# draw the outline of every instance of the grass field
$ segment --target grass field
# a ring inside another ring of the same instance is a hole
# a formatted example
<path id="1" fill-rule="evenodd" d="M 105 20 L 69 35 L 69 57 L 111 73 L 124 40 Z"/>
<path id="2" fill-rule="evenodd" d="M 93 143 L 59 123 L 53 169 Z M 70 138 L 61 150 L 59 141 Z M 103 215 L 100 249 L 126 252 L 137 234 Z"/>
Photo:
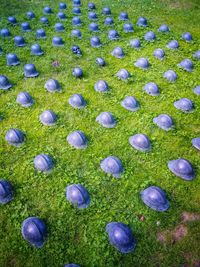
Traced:
<path id="1" fill-rule="evenodd" d="M 163 0 L 94 1 L 99 17 L 98 23 L 101 30 L 98 34 L 103 44 L 101 48 L 91 48 L 89 39 L 93 34 L 88 31 L 87 2 L 83 0 L 81 19 L 83 23 L 80 29 L 84 38 L 78 40 L 71 38 L 72 3 L 68 0 L 67 20 L 62 23 L 67 27 L 64 33 L 54 33 L 54 24 L 58 21 L 57 14 L 59 1 L 17 0 L 0 0 L 0 29 L 9 28 L 12 34 L 12 38 L 0 39 L 0 46 L 4 51 L 0 58 L 0 73 L 8 76 L 14 86 L 8 91 L 0 91 L 0 114 L 4 117 L 0 124 L 0 177 L 8 180 L 14 185 L 15 195 L 13 202 L 0 206 L 0 267 L 14 266 L 19 267 L 58 267 L 71 262 L 77 263 L 82 267 L 115 267 L 162 266 L 170 267 L 189 266 L 200 266 L 200 221 L 196 220 L 183 223 L 181 218 L 182 212 L 200 213 L 200 185 L 199 152 L 191 144 L 191 139 L 200 136 L 200 98 L 191 91 L 194 87 L 200 84 L 200 62 L 192 58 L 192 54 L 200 48 L 200 0 L 181 1 Z M 137 246 L 135 251 L 126 255 L 119 254 L 109 243 L 105 230 L 106 224 L 112 221 L 119 221 L 130 225 L 137 240 Z M 46 222 L 48 229 L 47 241 L 42 249 L 34 249 L 21 237 L 21 223 L 29 216 L 38 216 Z M 164 189 L 170 202 L 170 207 L 167 212 L 159 213 L 146 207 L 140 199 L 140 191 L 151 185 L 157 185 Z M 77 210 L 65 200 L 65 187 L 73 183 L 81 183 L 90 191 L 91 203 L 87 209 Z M 187 182 L 173 175 L 167 167 L 167 161 L 183 157 L 191 161 L 195 168 L 197 175 L 193 181 Z M 100 168 L 100 161 L 110 155 L 115 155 L 122 160 L 125 170 L 120 180 L 104 174 Z M 152 152 L 142 153 L 133 149 L 128 142 L 128 138 L 135 133 L 146 133 L 152 142 Z M 50 154 L 55 161 L 55 169 L 49 174 L 38 173 L 34 168 L 33 158 L 40 153 Z M 119 31 L 121 39 L 117 41 L 107 41 L 108 28 L 103 24 L 104 18 L 101 14 L 103 6 L 110 6 L 115 23 L 113 27 Z M 65 138 L 73 130 L 82 130 L 89 139 L 88 149 L 78 150 L 70 147 Z M 17 127 L 26 134 L 26 142 L 19 148 L 8 145 L 4 139 L 7 129 Z M 25 13 L 30 10 L 35 11 L 36 19 L 29 22 L 33 31 L 23 34 L 19 26 L 13 27 L 7 23 L 7 15 L 15 15 L 19 22 L 28 21 Z M 162 113 L 167 113 L 174 118 L 175 130 L 165 132 L 154 125 L 152 119 Z M 105 129 L 94 120 L 102 111 L 111 111 L 117 119 L 117 126 L 113 129 Z M 173 102 L 182 97 L 190 98 L 196 107 L 193 113 L 185 114 L 174 108 Z M 46 109 L 52 109 L 58 116 L 58 122 L 52 127 L 43 126 L 37 117 Z M 141 108 L 135 113 L 124 110 L 119 103 L 127 95 L 133 95 L 139 100 Z M 36 103 L 30 108 L 23 108 L 15 102 L 19 91 L 29 91 Z M 87 101 L 87 107 L 82 110 L 74 110 L 68 103 L 68 98 L 75 93 L 81 93 Z M 127 11 L 136 32 L 127 34 L 123 32 L 123 22 L 118 22 L 118 16 L 121 11 Z M 62 93 L 49 94 L 44 88 L 44 84 L 50 78 L 58 79 L 62 87 Z M 24 79 L 23 66 L 27 63 L 34 63 L 40 74 L 36 79 Z M 148 96 L 142 89 L 145 84 L 152 81 L 158 83 L 161 94 L 157 97 Z M 54 12 L 49 18 L 50 23 L 49 27 L 41 26 L 39 19 L 42 15 L 42 10 L 45 5 L 51 6 Z M 110 92 L 103 94 L 96 93 L 93 87 L 98 79 L 105 79 L 111 88 Z M 181 70 L 176 65 L 185 57 L 193 60 L 194 70 L 191 74 Z M 138 70 L 133 63 L 141 56 L 148 58 L 152 67 L 147 71 Z M 10 52 L 16 53 L 21 61 L 21 65 L 14 67 L 6 67 L 6 55 Z M 170 240 L 170 234 L 180 225 L 187 229 L 187 235 L 179 240 Z M 169 83 L 161 76 L 168 68 L 177 71 L 178 78 L 176 83 Z M 114 76 L 120 68 L 126 68 L 132 75 L 128 82 L 123 82 Z M 30 55 L 30 46 L 35 43 L 39 43 L 45 52 L 44 56 L 38 57 Z M 120 60 L 113 57 L 110 53 L 114 47 L 120 45 L 127 55 Z M 23 49 L 14 46 L 13 37 L 22 34 L 28 43 Z M 59 35 L 66 41 L 64 48 L 56 48 L 51 45 L 52 37 Z M 142 47 L 139 51 L 129 48 L 129 40 L 137 37 L 142 39 Z M 136 23 L 139 16 L 147 16 L 150 27 L 146 29 L 137 28 Z M 156 31 L 157 39 L 154 43 L 144 42 L 143 35 L 150 30 Z M 153 50 L 159 47 L 166 51 L 165 59 L 161 62 L 153 57 Z M 72 76 L 72 68 L 80 65 L 84 73 L 83 79 L 77 79 Z M 179 40 L 180 48 L 176 51 L 171 51 L 166 48 L 166 44 L 173 39 Z M 72 44 L 78 44 L 83 52 L 83 57 L 77 57 L 70 52 Z M 181 34 L 186 31 L 192 32 L 194 40 L 191 44 L 181 40 Z M 44 28 L 47 35 L 46 40 L 36 40 L 35 31 L 39 28 Z M 108 64 L 103 68 L 96 66 L 95 59 L 99 56 L 104 57 Z M 168 24 L 171 30 L 169 34 L 158 33 L 157 29 L 162 24 Z M 168 232 L 166 241 L 160 242 L 156 237 L 164 232 Z M 58 61 L 61 65 L 56 68 L 52 66 L 52 61 Z"/>

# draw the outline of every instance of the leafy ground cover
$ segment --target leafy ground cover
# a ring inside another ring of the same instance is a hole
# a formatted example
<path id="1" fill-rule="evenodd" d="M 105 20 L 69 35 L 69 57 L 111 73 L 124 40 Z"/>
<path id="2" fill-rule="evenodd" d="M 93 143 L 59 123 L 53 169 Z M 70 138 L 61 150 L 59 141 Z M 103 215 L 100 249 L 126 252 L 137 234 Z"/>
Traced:
<path id="1" fill-rule="evenodd" d="M 191 90 L 200 83 L 200 64 L 191 56 L 200 47 L 200 8 L 199 1 L 156 1 L 152 0 L 140 1 L 95 1 L 99 18 L 98 22 L 100 30 L 98 34 L 103 44 L 101 48 L 96 49 L 91 47 L 89 41 L 92 34 L 88 30 L 87 5 L 88 1 L 83 1 L 81 18 L 84 23 L 80 28 L 84 38 L 76 40 L 71 37 L 72 4 L 68 1 L 67 20 L 62 23 L 67 27 L 64 33 L 54 33 L 54 25 L 58 20 L 56 16 L 59 1 L 11 1 L 0 0 L 0 28 L 9 28 L 12 34 L 12 38 L 0 40 L 0 45 L 4 51 L 0 58 L 0 72 L 8 76 L 14 85 L 12 89 L 6 92 L 0 92 L 0 111 L 3 119 L 0 123 L 0 167 L 1 177 L 9 180 L 15 188 L 15 199 L 8 204 L 0 207 L 0 266 L 38 266 L 61 266 L 72 261 L 83 267 L 97 267 L 169 266 L 200 266 L 200 223 L 198 215 L 200 211 L 199 152 L 191 146 L 191 139 L 200 136 L 200 99 Z M 104 226 L 111 221 L 122 221 L 130 226 L 137 240 L 136 251 L 127 255 L 122 255 L 109 245 Z M 22 221 L 29 216 L 37 216 L 45 220 L 48 227 L 48 239 L 43 249 L 36 249 L 27 244 L 22 238 L 20 229 Z M 159 213 L 149 209 L 142 203 L 138 192 L 151 184 L 160 186 L 165 190 L 170 201 L 170 208 L 167 212 Z M 76 210 L 65 199 L 65 187 L 72 183 L 81 183 L 89 190 L 92 204 L 85 210 Z M 167 169 L 167 161 L 183 156 L 193 163 L 197 174 L 195 180 L 187 182 L 176 177 Z M 22 35 L 20 26 L 13 27 L 7 24 L 7 15 L 15 15 L 19 22 L 27 21 L 26 14 L 30 9 L 36 13 L 36 19 L 30 22 L 32 32 L 22 34 L 28 44 L 23 48 L 17 48 L 12 39 L 15 35 Z M 100 161 L 109 155 L 117 155 L 122 161 L 126 171 L 120 179 L 115 179 L 104 174 L 99 167 Z M 46 153 L 52 156 L 56 163 L 53 173 L 47 175 L 37 172 L 33 167 L 33 158 L 40 153 Z M 127 141 L 130 136 L 140 132 L 148 135 L 152 143 L 152 151 L 148 153 L 141 153 L 132 149 Z M 82 130 L 89 139 L 88 149 L 79 151 L 70 147 L 66 141 L 66 137 L 72 130 Z M 113 27 L 119 31 L 121 38 L 117 41 L 107 41 L 108 28 L 103 23 L 104 18 L 101 14 L 103 6 L 110 6 L 115 23 Z M 4 139 L 6 131 L 12 127 L 20 128 L 26 135 L 26 143 L 17 149 L 7 144 Z M 173 131 L 165 132 L 154 125 L 151 119 L 162 113 L 167 113 L 173 117 L 176 126 Z M 113 129 L 105 129 L 95 122 L 96 115 L 104 111 L 111 111 L 117 119 L 117 126 Z M 195 103 L 195 111 L 186 115 L 175 109 L 173 102 L 182 97 L 188 97 Z M 37 117 L 46 109 L 52 109 L 58 116 L 58 122 L 52 127 L 42 126 Z M 133 95 L 139 100 L 141 107 L 135 114 L 125 110 L 120 105 L 121 100 L 127 95 Z M 87 101 L 87 107 L 82 110 L 74 110 L 68 103 L 68 98 L 75 93 L 81 93 Z M 25 109 L 16 103 L 16 96 L 21 91 L 28 91 L 35 100 L 33 107 Z M 118 22 L 118 16 L 121 11 L 127 11 L 136 32 L 127 34 L 123 32 L 123 22 Z M 44 88 L 45 81 L 50 78 L 58 79 L 62 86 L 62 92 L 57 94 L 47 93 Z M 32 79 L 24 79 L 23 66 L 27 63 L 34 63 L 40 73 L 39 77 Z M 161 93 L 159 97 L 151 97 L 142 90 L 143 86 L 151 80 L 159 85 Z M 45 5 L 50 5 L 54 12 L 49 18 L 50 27 L 41 26 L 39 19 L 42 15 L 42 10 Z M 102 95 L 95 92 L 93 87 L 98 79 L 105 79 L 111 88 L 110 92 Z M 133 63 L 141 56 L 148 57 L 152 67 L 147 71 L 138 70 Z M 176 66 L 184 58 L 193 59 L 194 71 L 188 74 Z M 12 52 L 17 54 L 22 63 L 16 67 L 7 67 L 5 54 Z M 174 69 L 178 75 L 177 83 L 170 84 L 161 77 L 167 69 Z M 128 82 L 119 81 L 114 75 L 121 68 L 127 68 L 132 75 Z M 30 46 L 34 43 L 39 43 L 45 52 L 45 56 L 37 57 L 30 55 Z M 110 53 L 114 47 L 123 46 L 126 56 L 120 60 L 113 57 Z M 66 46 L 60 49 L 51 46 L 51 39 L 56 35 L 62 36 Z M 135 26 L 139 16 L 147 16 L 150 26 L 147 30 Z M 142 39 L 142 50 L 134 50 L 129 47 L 129 40 L 137 37 Z M 165 46 L 171 39 L 177 39 L 180 43 L 180 50 L 170 52 Z M 145 43 L 143 36 L 149 30 L 156 31 L 157 39 L 154 43 Z M 162 62 L 154 58 L 153 50 L 159 47 L 166 51 L 166 58 Z M 79 65 L 85 73 L 83 79 L 74 79 L 71 69 Z M 72 55 L 70 48 L 74 44 L 78 44 L 84 52 L 82 58 Z M 38 41 L 34 35 L 37 28 L 45 28 L 47 39 Z M 195 39 L 192 43 L 185 43 L 180 36 L 184 31 L 190 31 Z M 172 31 L 168 34 L 157 33 L 157 29 L 163 23 L 168 24 Z M 104 68 L 100 68 L 94 63 L 97 56 L 105 57 L 107 64 Z M 60 62 L 56 68 L 52 63 L 56 61 Z"/>

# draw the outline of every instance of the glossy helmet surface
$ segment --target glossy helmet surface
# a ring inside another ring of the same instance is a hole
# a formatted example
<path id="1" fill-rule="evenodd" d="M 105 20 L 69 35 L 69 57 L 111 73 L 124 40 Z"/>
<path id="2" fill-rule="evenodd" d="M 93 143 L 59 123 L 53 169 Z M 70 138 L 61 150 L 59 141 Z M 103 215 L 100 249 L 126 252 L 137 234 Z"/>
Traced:
<path id="1" fill-rule="evenodd" d="M 110 174 L 116 178 L 120 178 L 120 177 L 122 174 L 124 169 L 121 161 L 118 157 L 112 156 L 108 156 L 108 157 L 102 160 L 100 164 L 101 169 L 108 174 Z"/>
<path id="2" fill-rule="evenodd" d="M 161 212 L 166 211 L 169 207 L 169 203 L 164 192 L 160 187 L 155 186 L 151 186 L 147 188 L 140 193 L 141 198 L 144 203 L 149 207 L 154 210 Z"/>
<path id="3" fill-rule="evenodd" d="M 36 217 L 30 217 L 26 219 L 23 222 L 21 230 L 23 238 L 29 242 L 29 243 L 37 248 L 41 248 L 44 245 L 45 239 L 47 235 L 47 229 L 45 224 L 40 218 Z"/>
<path id="4" fill-rule="evenodd" d="M 134 250 L 136 245 L 136 241 L 131 230 L 126 224 L 118 222 L 110 222 L 112 223 L 108 223 L 106 227 L 106 231 L 108 235 L 110 243 L 113 246 L 119 251 L 122 253 L 128 253 Z"/>

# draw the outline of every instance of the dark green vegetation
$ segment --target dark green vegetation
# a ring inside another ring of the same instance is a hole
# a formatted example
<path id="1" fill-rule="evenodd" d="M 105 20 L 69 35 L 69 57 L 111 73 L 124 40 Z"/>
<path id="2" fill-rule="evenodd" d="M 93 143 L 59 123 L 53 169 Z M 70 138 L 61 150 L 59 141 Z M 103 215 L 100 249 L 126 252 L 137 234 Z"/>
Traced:
<path id="1" fill-rule="evenodd" d="M 191 146 L 191 139 L 200 135 L 200 99 L 191 90 L 200 83 L 200 63 L 194 60 L 194 72 L 187 73 L 178 69 L 177 64 L 184 58 L 192 59 L 192 55 L 200 46 L 200 10 L 199 1 L 156 1 L 151 0 L 141 1 L 94 1 L 97 7 L 98 21 L 101 31 L 98 35 L 104 45 L 100 49 L 90 48 L 89 39 L 92 35 L 88 30 L 87 1 L 81 6 L 83 24 L 80 28 L 84 37 L 79 41 L 70 37 L 72 12 L 71 1 L 68 1 L 67 20 L 63 22 L 66 27 L 66 33 L 54 33 L 54 25 L 58 20 L 56 16 L 59 1 L 30 1 L 0 0 L 0 28 L 10 28 L 12 35 L 11 39 L 0 40 L 4 52 L 0 59 L 0 72 L 8 76 L 14 86 L 9 92 L 0 92 L 0 111 L 4 118 L 0 125 L 0 176 L 11 181 L 15 189 L 15 199 L 10 203 L 0 207 L 0 266 L 38 267 L 42 266 L 55 267 L 62 266 L 66 263 L 73 262 L 83 267 L 97 267 L 170 266 L 180 266 L 186 263 L 193 267 L 200 257 L 200 221 L 187 224 L 188 230 L 187 236 L 178 242 L 162 244 L 157 241 L 157 233 L 166 230 L 173 230 L 181 221 L 180 217 L 183 211 L 198 212 L 200 208 L 200 185 L 199 152 Z M 137 240 L 136 252 L 126 255 L 122 255 L 109 245 L 105 229 L 106 224 L 111 221 L 122 221 L 131 227 Z M 47 242 L 42 249 L 35 249 L 22 239 L 20 230 L 22 221 L 29 216 L 37 216 L 45 220 L 49 233 Z M 170 202 L 170 208 L 167 212 L 159 213 L 149 209 L 140 201 L 139 192 L 149 185 L 158 185 L 164 189 Z M 65 199 L 65 187 L 72 183 L 82 183 L 90 192 L 91 204 L 86 210 L 76 210 Z M 191 161 L 196 169 L 197 175 L 195 180 L 189 183 L 174 176 L 167 168 L 167 161 L 183 156 Z M 14 14 L 19 22 L 27 21 L 25 13 L 32 9 L 38 18 L 30 22 L 33 31 L 23 34 L 28 43 L 23 49 L 15 47 L 12 39 L 16 35 L 22 35 L 21 28 L 7 25 L 6 17 Z M 124 175 L 118 180 L 105 175 L 100 169 L 99 162 L 108 155 L 118 156 L 123 162 L 125 169 Z M 152 142 L 153 150 L 149 153 L 141 153 L 132 149 L 128 142 L 129 136 L 139 132 L 147 134 Z M 55 159 L 56 166 L 51 174 L 45 175 L 34 170 L 33 159 L 39 153 L 47 153 Z M 118 30 L 121 36 L 121 40 L 108 42 L 107 37 L 108 28 L 102 24 L 104 19 L 100 14 L 103 6 L 110 6 L 115 23 L 114 28 Z M 70 147 L 66 141 L 66 137 L 72 130 L 82 130 L 89 138 L 88 149 L 79 151 Z M 5 143 L 4 136 L 7 130 L 12 127 L 20 128 L 26 135 L 26 141 L 19 149 Z M 154 126 L 151 119 L 161 113 L 167 113 L 174 118 L 175 130 L 166 132 Z M 156 42 L 147 44 L 142 38 L 142 49 L 138 51 L 129 49 L 129 39 L 142 36 L 150 29 L 158 34 Z M 103 111 L 111 111 L 119 121 L 115 129 L 105 129 L 95 122 L 96 116 Z M 195 112 L 188 114 L 182 113 L 174 108 L 173 102 L 181 97 L 188 97 L 195 103 Z M 37 117 L 46 109 L 52 109 L 60 118 L 54 127 L 43 127 Z M 135 114 L 125 110 L 120 106 L 120 101 L 127 95 L 134 95 L 142 106 Z M 81 93 L 87 101 L 87 108 L 81 111 L 73 110 L 67 99 L 74 93 Z M 16 96 L 21 91 L 28 91 L 33 97 L 36 103 L 30 108 L 22 108 L 16 102 Z M 123 22 L 118 22 L 118 16 L 121 11 L 127 11 L 136 33 L 123 34 Z M 62 86 L 62 92 L 54 94 L 47 93 L 44 88 L 44 84 L 48 78 L 58 79 Z M 37 79 L 23 79 L 23 65 L 27 63 L 34 63 L 40 74 Z M 161 96 L 152 97 L 143 92 L 142 87 L 149 81 L 157 82 L 161 90 Z M 52 7 L 54 14 L 49 16 L 50 27 L 42 27 L 38 19 L 42 16 L 42 9 L 46 4 Z M 98 79 L 105 79 L 111 87 L 111 92 L 101 95 L 92 88 Z M 147 57 L 152 65 L 148 71 L 139 70 L 132 64 L 141 56 Z M 5 56 L 9 52 L 15 52 L 21 61 L 18 67 L 7 67 Z M 162 73 L 170 68 L 178 73 L 177 83 L 170 84 L 162 78 Z M 127 83 L 118 80 L 115 75 L 120 68 L 126 68 L 132 73 L 132 77 Z M 30 56 L 30 45 L 38 42 L 46 53 L 43 57 Z M 111 56 L 110 53 L 116 45 L 121 45 L 126 54 L 124 59 L 119 60 Z M 147 29 L 142 29 L 135 26 L 139 15 L 147 17 L 151 26 Z M 173 52 L 165 48 L 167 42 L 173 38 L 180 41 L 180 50 Z M 167 57 L 162 61 L 156 60 L 152 54 L 156 47 L 164 48 Z M 54 48 L 51 44 L 52 36 L 63 36 L 65 43 L 63 48 Z M 84 79 L 76 80 L 71 73 L 74 66 L 80 66 L 84 72 Z M 83 56 L 79 58 L 71 54 L 70 48 L 74 44 L 79 44 L 83 51 Z M 44 28 L 47 34 L 47 40 L 36 40 L 34 31 L 38 28 Z M 189 44 L 181 40 L 180 35 L 186 31 L 191 31 L 195 41 Z M 109 64 L 104 68 L 100 68 L 94 63 L 97 56 L 103 56 Z M 165 22 L 171 29 L 170 34 L 157 33 L 157 28 Z M 60 66 L 56 68 L 52 66 L 52 61 L 59 61 Z M 145 217 L 144 221 L 139 220 L 140 215 Z"/>

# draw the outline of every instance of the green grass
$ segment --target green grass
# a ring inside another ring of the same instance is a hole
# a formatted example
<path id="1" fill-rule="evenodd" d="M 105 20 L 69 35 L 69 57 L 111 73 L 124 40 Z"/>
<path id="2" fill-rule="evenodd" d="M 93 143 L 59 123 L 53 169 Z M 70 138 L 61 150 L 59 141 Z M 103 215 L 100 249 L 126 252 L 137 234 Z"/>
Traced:
<path id="1" fill-rule="evenodd" d="M 88 30 L 87 1 L 83 1 L 81 20 L 84 22 L 80 29 L 84 37 L 78 41 L 70 37 L 71 30 L 72 6 L 68 0 L 67 21 L 63 22 L 67 31 L 59 34 L 54 32 L 54 25 L 57 21 L 56 15 L 59 1 L 34 1 L 0 0 L 0 28 L 10 27 L 12 38 L 0 39 L 0 45 L 5 52 L 0 57 L 0 72 L 8 76 L 14 85 L 12 89 L 6 92 L 0 92 L 0 113 L 4 117 L 0 125 L 0 177 L 10 180 L 15 188 L 15 199 L 8 204 L 0 206 L 0 266 L 35 267 L 45 266 L 56 267 L 72 262 L 76 263 L 83 267 L 89 267 L 180 266 L 186 263 L 190 266 L 200 258 L 200 222 L 195 222 L 188 225 L 188 234 L 182 241 L 169 245 L 161 245 L 156 239 L 157 232 L 173 229 L 180 221 L 180 216 L 183 211 L 200 212 L 199 152 L 192 147 L 190 139 L 200 136 L 200 98 L 192 93 L 192 89 L 200 83 L 200 63 L 194 60 L 194 72 L 186 73 L 176 66 L 184 58 L 192 58 L 192 53 L 199 49 L 200 41 L 200 6 L 198 0 L 174 2 L 170 0 L 122 1 L 95 1 L 99 18 L 98 22 L 101 30 L 98 34 L 103 44 L 102 48 L 96 49 L 90 47 L 89 40 L 92 35 Z M 105 230 L 106 224 L 112 221 L 122 221 L 130 226 L 137 240 L 136 252 L 123 255 L 110 246 Z M 42 249 L 35 249 L 22 239 L 21 230 L 22 221 L 29 216 L 37 216 L 45 220 L 48 227 L 48 240 Z M 139 192 L 151 184 L 160 186 L 165 190 L 170 201 L 170 208 L 167 212 L 159 213 L 149 209 L 141 202 Z M 72 183 L 81 183 L 89 190 L 92 204 L 85 210 L 77 210 L 65 200 L 65 187 Z M 191 161 L 195 167 L 197 175 L 195 180 L 187 182 L 176 177 L 167 169 L 167 161 L 183 156 Z M 22 35 L 20 26 L 14 27 L 7 25 L 7 15 L 15 15 L 19 22 L 27 21 L 25 13 L 29 10 L 34 10 L 37 20 L 29 21 L 33 31 L 23 34 L 28 43 L 23 49 L 15 47 L 12 39 L 14 35 Z M 102 172 L 99 166 L 101 160 L 109 155 L 116 155 L 122 160 L 125 170 L 121 179 L 115 179 Z M 46 153 L 52 156 L 56 163 L 53 173 L 47 175 L 34 171 L 33 158 L 39 153 Z M 141 153 L 132 149 L 127 141 L 130 136 L 140 132 L 148 135 L 152 143 L 152 153 Z M 100 16 L 103 6 L 110 6 L 115 23 L 114 28 L 120 32 L 121 40 L 112 42 L 107 40 L 108 28 L 103 25 L 104 17 Z M 72 130 L 82 130 L 89 139 L 88 149 L 79 151 L 70 147 L 66 141 L 66 137 Z M 4 137 L 7 130 L 16 127 L 20 129 L 26 134 L 26 142 L 19 148 L 12 147 L 5 142 Z M 166 132 L 158 128 L 152 123 L 152 119 L 163 112 L 173 116 L 175 124 L 175 130 Z M 118 122 L 115 129 L 106 129 L 96 123 L 95 118 L 102 111 L 112 111 Z M 188 114 L 182 113 L 174 108 L 173 102 L 182 97 L 188 97 L 195 103 L 195 112 Z M 54 127 L 43 127 L 37 117 L 46 109 L 52 109 L 58 116 L 58 121 Z M 142 106 L 135 114 L 125 110 L 120 106 L 120 102 L 126 95 L 134 95 Z M 24 109 L 16 103 L 16 96 L 21 91 L 29 91 L 36 103 L 30 108 Z M 82 110 L 74 110 L 68 103 L 68 98 L 74 93 L 81 93 L 87 101 L 87 107 Z M 121 11 L 128 11 L 131 22 L 134 24 L 135 32 L 130 34 L 123 33 L 123 22 L 118 22 L 118 16 Z M 43 87 L 48 78 L 58 79 L 62 86 L 62 93 L 48 94 Z M 37 79 L 23 79 L 23 65 L 27 63 L 34 63 L 40 74 Z M 151 80 L 159 85 L 161 93 L 159 97 L 152 97 L 143 92 L 142 87 Z M 38 20 L 42 15 L 42 7 L 47 4 L 53 8 L 54 14 L 49 16 L 50 27 L 41 26 Z M 93 86 L 98 79 L 105 79 L 111 88 L 110 92 L 102 95 L 94 91 Z M 133 63 L 141 56 L 148 57 L 152 67 L 147 71 L 138 70 Z M 18 67 L 7 67 L 5 55 L 9 52 L 15 52 L 21 61 Z M 133 75 L 128 82 L 119 81 L 114 75 L 121 68 L 127 68 Z M 171 84 L 164 80 L 162 74 L 170 68 L 178 73 L 177 83 Z M 30 56 L 30 45 L 38 42 L 46 53 L 43 57 Z M 143 49 L 138 51 L 129 49 L 129 39 L 141 36 Z M 116 45 L 122 46 L 126 54 L 124 58 L 119 60 L 111 56 L 110 53 Z M 140 15 L 147 17 L 151 26 L 147 29 L 137 28 L 136 21 Z M 152 55 L 154 48 L 164 48 L 167 57 L 162 61 L 156 60 Z M 149 45 L 142 38 L 149 29 L 156 32 L 157 40 Z M 52 36 L 62 36 L 65 42 L 64 48 L 54 48 L 51 44 Z M 180 43 L 180 50 L 172 52 L 165 48 L 167 41 L 177 39 Z M 71 73 L 74 66 L 81 66 L 84 72 L 84 79 L 76 80 Z M 83 56 L 78 58 L 70 53 L 72 44 L 79 44 L 83 51 Z M 45 28 L 48 39 L 38 41 L 35 37 L 36 28 Z M 192 43 L 186 43 L 179 38 L 184 31 L 190 31 L 195 39 Z M 157 33 L 158 27 L 164 23 L 168 24 L 172 31 L 168 34 Z M 101 69 L 94 63 L 97 56 L 106 58 L 107 66 Z M 55 60 L 60 61 L 60 67 L 54 68 L 51 63 Z M 137 215 L 145 215 L 145 221 L 140 221 Z M 190 254 L 190 260 L 184 259 L 186 254 Z"/>

